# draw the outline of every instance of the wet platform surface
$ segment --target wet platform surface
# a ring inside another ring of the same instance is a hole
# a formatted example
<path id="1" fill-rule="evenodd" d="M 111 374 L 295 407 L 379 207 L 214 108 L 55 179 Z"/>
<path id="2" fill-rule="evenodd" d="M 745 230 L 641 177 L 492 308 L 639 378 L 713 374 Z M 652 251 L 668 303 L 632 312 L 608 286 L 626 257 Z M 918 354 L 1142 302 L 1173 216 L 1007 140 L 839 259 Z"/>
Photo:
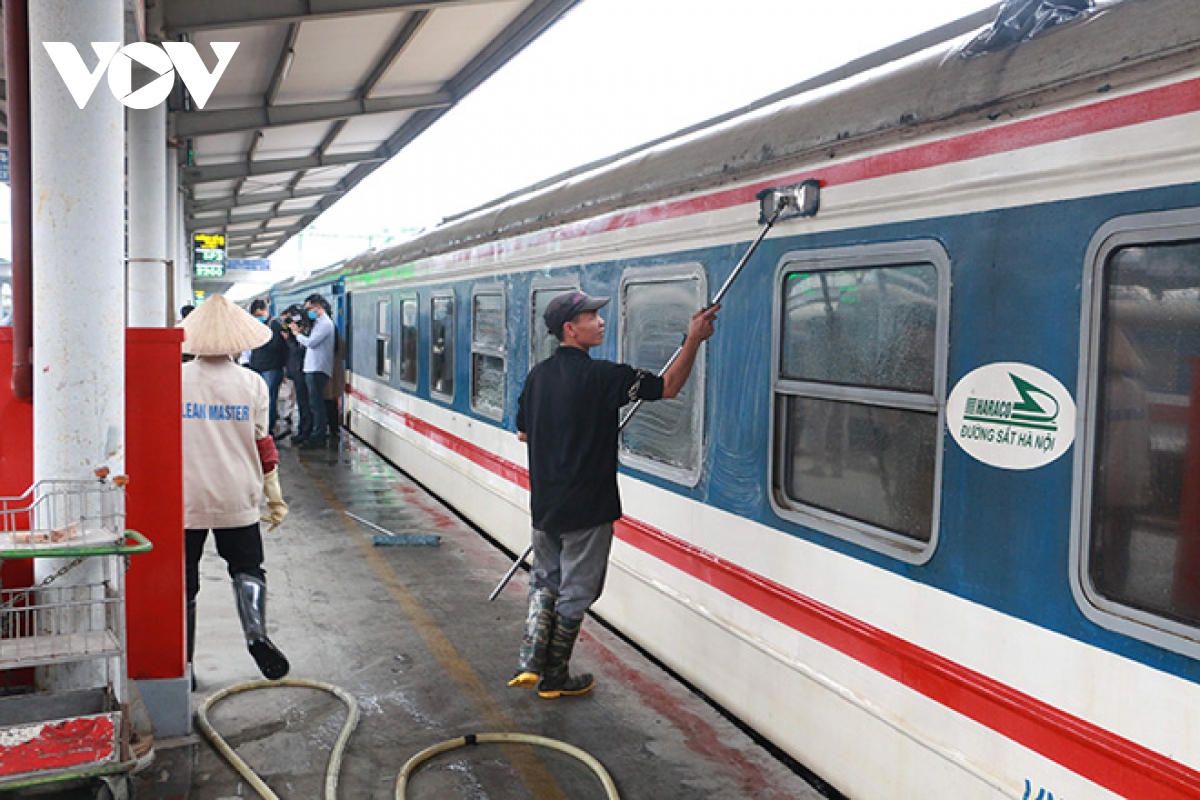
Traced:
<path id="1" fill-rule="evenodd" d="M 532 690 L 508 689 L 525 610 L 526 573 L 522 570 L 494 603 L 486 602 L 489 592 L 511 564 L 510 558 L 361 443 L 346 435 L 339 450 L 301 451 L 281 446 L 283 491 L 292 511 L 284 527 L 265 536 L 270 635 L 292 661 L 292 676 L 337 684 L 354 696 L 362 715 L 342 768 L 339 798 L 392 798 L 397 774 L 411 756 L 435 743 L 471 733 L 511 731 L 549 736 L 583 748 L 604 764 L 624 799 L 683 800 L 706 798 L 816 799 L 820 794 L 723 716 L 594 619 L 587 619 L 571 666 L 595 674 L 598 686 L 589 696 L 544 701 Z M 213 709 L 210 720 L 281 798 L 322 798 L 327 755 L 346 713 L 337 699 L 311 690 L 285 687 L 231 696 Z M 583 764 L 555 751 L 521 745 L 484 745 L 449 752 L 424 765 L 410 781 L 407 798 L 582 800 L 607 796 L 598 781 Z M 243 644 L 229 580 L 210 540 L 202 569 L 195 667 L 198 683 L 194 706 L 222 687 L 260 677 Z M 137 778 L 137 797 L 206 800 L 252 797 L 256 794 L 199 735 L 157 744 L 156 761 Z M 351 513 L 398 534 L 438 534 L 440 546 L 374 546 L 377 531 L 351 518 Z"/>

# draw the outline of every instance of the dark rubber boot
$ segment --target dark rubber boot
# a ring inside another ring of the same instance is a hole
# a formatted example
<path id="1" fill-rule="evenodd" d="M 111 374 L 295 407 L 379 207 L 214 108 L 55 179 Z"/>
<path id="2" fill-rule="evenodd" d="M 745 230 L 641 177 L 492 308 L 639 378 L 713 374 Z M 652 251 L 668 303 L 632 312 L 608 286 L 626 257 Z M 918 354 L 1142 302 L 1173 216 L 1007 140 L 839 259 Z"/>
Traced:
<path id="1" fill-rule="evenodd" d="M 270 680 L 278 680 L 287 675 L 290 665 L 283 653 L 267 637 L 265 616 L 266 594 L 265 581 L 255 576 L 239 573 L 233 579 L 235 594 L 239 615 L 249 651 L 264 676 Z"/>
<path id="2" fill-rule="evenodd" d="M 585 694 L 594 687 L 593 676 L 587 673 L 572 677 L 569 672 L 569 661 L 582 624 L 582 619 L 569 619 L 556 614 L 547 654 L 547 662 L 538 686 L 539 697 L 552 699 L 564 696 L 573 696 Z"/>
<path id="3" fill-rule="evenodd" d="M 554 619 L 554 608 L 558 597 L 547 589 L 531 591 L 523 640 L 519 652 L 519 666 L 513 678 L 508 683 L 509 687 L 531 688 L 537 685 L 544 667 Z"/>

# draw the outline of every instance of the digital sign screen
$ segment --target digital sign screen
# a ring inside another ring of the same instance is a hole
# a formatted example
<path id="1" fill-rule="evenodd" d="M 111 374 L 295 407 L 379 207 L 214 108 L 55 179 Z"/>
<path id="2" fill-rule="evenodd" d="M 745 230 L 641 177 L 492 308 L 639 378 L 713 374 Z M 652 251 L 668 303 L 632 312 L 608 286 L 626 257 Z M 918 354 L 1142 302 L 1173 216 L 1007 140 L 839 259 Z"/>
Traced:
<path id="1" fill-rule="evenodd" d="M 222 277 L 225 273 L 226 249 L 225 234 L 209 234 L 195 233 L 193 237 L 193 269 L 195 277 Z"/>

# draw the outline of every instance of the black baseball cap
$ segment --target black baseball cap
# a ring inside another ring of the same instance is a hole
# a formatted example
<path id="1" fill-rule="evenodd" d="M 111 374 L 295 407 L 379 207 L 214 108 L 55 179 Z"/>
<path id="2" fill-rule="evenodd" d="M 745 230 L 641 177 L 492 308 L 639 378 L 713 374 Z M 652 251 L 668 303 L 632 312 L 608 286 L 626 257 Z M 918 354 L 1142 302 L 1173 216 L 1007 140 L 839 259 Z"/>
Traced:
<path id="1" fill-rule="evenodd" d="M 544 313 L 544 320 L 550 333 L 557 338 L 561 338 L 563 325 L 567 322 L 571 321 L 579 314 L 589 311 L 595 311 L 607 305 L 611 299 L 607 297 L 592 297 L 580 291 L 574 291 L 560 295 L 551 300 Z"/>

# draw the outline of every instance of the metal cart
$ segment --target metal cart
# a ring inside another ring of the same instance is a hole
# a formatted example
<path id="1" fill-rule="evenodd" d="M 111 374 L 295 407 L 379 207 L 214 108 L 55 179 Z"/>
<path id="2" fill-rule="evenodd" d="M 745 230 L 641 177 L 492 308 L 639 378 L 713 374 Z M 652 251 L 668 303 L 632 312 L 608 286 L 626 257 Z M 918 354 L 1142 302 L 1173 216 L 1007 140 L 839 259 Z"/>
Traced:
<path id="1" fill-rule="evenodd" d="M 99 797 L 123 798 L 129 795 L 129 774 L 136 763 L 130 744 L 124 577 L 128 555 L 150 551 L 152 545 L 138 532 L 125 530 L 124 479 L 38 482 L 19 498 L 0 498 L 0 559 L 42 559 L 34 586 L 8 589 L 0 585 L 0 792 L 66 781 L 98 780 Z"/>

